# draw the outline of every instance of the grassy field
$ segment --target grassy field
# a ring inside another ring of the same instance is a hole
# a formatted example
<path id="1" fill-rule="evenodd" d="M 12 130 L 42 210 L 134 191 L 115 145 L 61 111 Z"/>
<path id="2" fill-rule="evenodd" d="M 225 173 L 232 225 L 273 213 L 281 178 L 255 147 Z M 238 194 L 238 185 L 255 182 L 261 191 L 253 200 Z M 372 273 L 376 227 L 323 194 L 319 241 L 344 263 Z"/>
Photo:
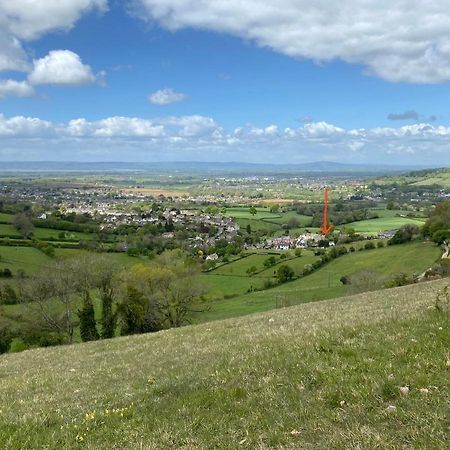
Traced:
<path id="1" fill-rule="evenodd" d="M 2 222 L 6 222 L 11 223 L 13 219 L 13 215 L 2 213 L 0 213 L 0 221 Z"/>
<path id="2" fill-rule="evenodd" d="M 241 218 L 236 220 L 242 230 L 246 229 L 247 225 L 250 225 L 252 231 L 258 231 L 262 230 L 266 233 L 273 233 L 281 230 L 281 225 L 272 222 L 268 222 L 264 220 L 259 220 Z"/>
<path id="3" fill-rule="evenodd" d="M 4 450 L 35 449 L 185 449 L 355 449 L 444 449 L 448 438 L 449 362 L 450 321 L 448 313 L 433 310 L 437 290 L 449 283 L 445 280 L 328 301 L 306 304 L 241 318 L 155 333 L 71 346 L 40 349 L 0 356 L 0 441 Z"/>
<path id="4" fill-rule="evenodd" d="M 31 247 L 0 246 L 0 269 L 7 267 L 13 271 L 13 274 L 17 274 L 17 271 L 22 270 L 29 274 L 35 272 L 49 264 L 54 260 L 38 249 Z M 125 267 L 138 263 L 140 258 L 135 258 L 122 253 L 110 253 L 108 255 L 112 260 Z M 55 257 L 70 257 L 82 254 L 85 250 L 71 249 L 57 249 L 55 251 Z"/>
<path id="5" fill-rule="evenodd" d="M 362 232 L 373 233 L 385 231 L 394 230 L 399 228 L 404 225 L 409 224 L 415 224 L 419 226 L 423 226 L 425 220 L 405 218 L 399 217 L 382 217 L 374 219 L 366 220 L 349 223 L 341 228 L 354 228 L 356 232 Z"/>
<path id="6" fill-rule="evenodd" d="M 223 296 L 240 295 L 256 289 L 262 289 L 266 281 L 270 280 L 274 283 L 277 269 L 282 264 L 288 264 L 299 274 L 302 272 L 305 265 L 314 262 L 318 257 L 314 256 L 313 251 L 304 250 L 301 257 L 295 257 L 294 252 L 290 252 L 286 260 L 279 257 L 287 252 L 270 254 L 265 253 L 251 255 L 228 264 L 223 265 L 212 271 L 202 276 L 204 282 L 206 287 L 210 292 L 209 297 L 215 298 Z M 269 268 L 264 267 L 264 262 L 271 256 L 276 257 L 276 264 Z M 253 276 L 247 275 L 247 270 L 254 266 L 258 270 Z"/>
<path id="7" fill-rule="evenodd" d="M 61 239 L 60 233 L 64 233 L 64 240 L 70 241 L 91 240 L 96 234 L 78 232 L 66 231 L 44 228 L 34 228 L 33 233 L 34 237 L 40 240 L 53 239 Z M 0 224 L 0 236 L 20 237 L 20 234 L 15 227 L 9 224 Z"/>
<path id="8" fill-rule="evenodd" d="M 281 217 L 281 214 L 271 213 L 269 208 L 262 208 L 260 207 L 256 208 L 256 215 L 251 215 L 249 207 L 236 207 L 234 208 L 227 208 L 225 215 L 231 217 L 238 219 L 249 219 L 253 220 L 270 219 L 277 219 Z"/>
<path id="9" fill-rule="evenodd" d="M 346 287 L 341 283 L 340 278 L 345 275 L 350 275 L 360 271 L 367 270 L 380 273 L 380 275 L 393 276 L 402 272 L 410 275 L 422 273 L 439 258 L 441 251 L 436 245 L 419 242 L 347 254 L 332 261 L 313 273 L 309 275 L 271 289 L 223 300 L 217 300 L 211 303 L 210 308 L 195 317 L 196 321 L 201 322 L 238 316 L 273 309 L 279 304 L 290 305 L 338 297 L 346 294 Z M 300 265 L 309 257 L 305 255 L 293 261 Z M 288 264 L 295 268 L 291 261 Z"/>

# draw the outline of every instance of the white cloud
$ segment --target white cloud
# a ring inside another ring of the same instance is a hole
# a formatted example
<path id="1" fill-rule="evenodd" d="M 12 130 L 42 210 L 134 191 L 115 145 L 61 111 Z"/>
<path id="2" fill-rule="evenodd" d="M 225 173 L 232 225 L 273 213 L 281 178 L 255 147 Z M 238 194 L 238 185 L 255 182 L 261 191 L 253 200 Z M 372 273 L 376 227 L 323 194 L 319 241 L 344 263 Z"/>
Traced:
<path id="1" fill-rule="evenodd" d="M 29 83 L 25 81 L 7 80 L 0 80 L 0 100 L 8 96 L 27 97 L 33 96 L 35 93 L 33 87 Z"/>
<path id="2" fill-rule="evenodd" d="M 53 50 L 46 56 L 40 59 L 34 60 L 34 67 L 28 77 L 30 83 L 36 85 L 43 84 L 66 85 L 78 86 L 82 85 L 91 84 L 96 82 L 96 77 L 92 72 L 90 66 L 83 64 L 78 54 L 68 50 Z"/>
<path id="3" fill-rule="evenodd" d="M 67 30 L 73 27 L 74 23 L 84 14 L 96 9 L 102 12 L 106 10 L 108 5 L 107 0 L 0 0 L 0 28 L 7 31 L 12 35 L 20 39 L 27 40 L 35 39 L 47 32 L 61 30 Z"/>
<path id="4" fill-rule="evenodd" d="M 69 30 L 82 15 L 95 10 L 102 12 L 106 11 L 108 6 L 108 0 L 0 0 L 0 71 L 12 70 L 27 72 L 32 71 L 29 76 L 30 83 L 37 84 L 52 84 L 79 85 L 95 82 L 97 77 L 93 75 L 89 66 L 82 64 L 80 58 L 74 53 L 67 50 L 63 51 L 59 50 L 51 52 L 45 57 L 34 61 L 34 65 L 30 64 L 28 56 L 23 47 L 23 42 L 35 40 L 46 33 L 54 31 Z M 21 86 L 9 84 L 3 87 L 4 94 L 30 95 L 31 89 L 26 82 L 22 82 Z"/>
<path id="5" fill-rule="evenodd" d="M 43 138 L 57 134 L 56 129 L 58 127 L 50 122 L 35 118 L 20 116 L 15 116 L 7 119 L 3 114 L 0 113 L 0 138 L 15 138 L 19 139 L 26 138 Z"/>
<path id="6" fill-rule="evenodd" d="M 188 97 L 185 94 L 176 92 L 172 89 L 167 88 L 165 89 L 159 90 L 149 95 L 148 99 L 150 103 L 161 106 L 163 106 L 183 101 Z"/>
<path id="7" fill-rule="evenodd" d="M 411 164 L 422 163 L 441 165 L 450 164 L 450 126 L 437 126 L 426 123 L 420 123 L 398 127 L 346 129 L 324 122 L 309 123 L 295 128 L 281 128 L 274 124 L 260 128 L 248 125 L 229 130 L 224 129 L 213 118 L 202 116 L 175 116 L 147 119 L 135 117 L 110 117 L 92 122 L 84 118 L 75 119 L 65 123 L 54 123 L 37 118 L 18 116 L 9 118 L 0 114 L 0 160 L 19 158 L 80 160 L 78 159 L 150 160 L 176 159 L 269 162 L 284 163 L 318 160 L 329 160 L 353 162 L 385 162 Z"/>
<path id="8" fill-rule="evenodd" d="M 362 64 L 366 72 L 392 82 L 425 83 L 442 83 L 450 80 L 450 10 L 448 1 L 442 0 L 316 0 L 216 0 L 134 0 L 135 14 L 145 20 L 156 22 L 169 29 L 175 30 L 187 27 L 224 32 L 253 41 L 260 45 L 293 57 L 306 58 L 316 61 L 330 61 L 338 59 L 351 63 Z"/>
<path id="9" fill-rule="evenodd" d="M 24 51 L 20 42 L 17 38 L 6 33 L 2 30 L 0 25 L 0 71 L 12 70 L 25 71 L 28 69 L 27 57 L 25 51 Z"/>

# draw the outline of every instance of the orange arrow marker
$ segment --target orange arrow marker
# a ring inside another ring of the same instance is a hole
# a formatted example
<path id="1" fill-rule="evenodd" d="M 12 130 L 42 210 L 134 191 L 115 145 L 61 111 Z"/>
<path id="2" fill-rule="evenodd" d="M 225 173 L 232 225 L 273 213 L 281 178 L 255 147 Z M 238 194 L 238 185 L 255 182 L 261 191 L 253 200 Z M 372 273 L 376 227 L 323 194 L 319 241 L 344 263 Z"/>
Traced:
<path id="1" fill-rule="evenodd" d="M 328 217 L 327 219 L 328 211 L 328 189 L 329 188 L 325 187 L 325 201 L 323 217 L 323 224 L 321 228 L 320 228 L 323 234 L 326 235 L 333 229 L 333 225 L 332 224 L 328 225 Z"/>

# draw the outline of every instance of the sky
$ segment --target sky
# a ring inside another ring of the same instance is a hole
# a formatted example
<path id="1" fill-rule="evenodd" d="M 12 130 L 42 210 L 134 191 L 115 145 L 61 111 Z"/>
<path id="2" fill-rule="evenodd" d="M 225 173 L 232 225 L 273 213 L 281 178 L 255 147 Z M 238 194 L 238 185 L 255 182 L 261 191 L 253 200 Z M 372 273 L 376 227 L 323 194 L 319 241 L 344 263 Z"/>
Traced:
<path id="1" fill-rule="evenodd" d="M 271 163 L 296 163 L 322 160 L 352 163 L 450 165 L 450 8 L 445 0 L 219 0 L 0 0 L 0 161 L 233 161 Z"/>

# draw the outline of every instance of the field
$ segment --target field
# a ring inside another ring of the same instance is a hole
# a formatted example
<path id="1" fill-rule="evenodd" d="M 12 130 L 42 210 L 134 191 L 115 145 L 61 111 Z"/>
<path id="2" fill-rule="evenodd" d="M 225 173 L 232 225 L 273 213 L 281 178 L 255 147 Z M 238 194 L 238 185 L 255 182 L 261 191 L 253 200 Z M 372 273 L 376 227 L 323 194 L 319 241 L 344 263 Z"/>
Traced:
<path id="1" fill-rule="evenodd" d="M 450 321 L 448 313 L 433 311 L 437 291 L 449 283 L 445 280 L 328 301 L 306 304 L 241 318 L 170 330 L 158 333 L 63 347 L 45 348 L 0 356 L 0 441 L 5 450 L 32 448 L 62 449 L 79 448 L 92 450 L 101 448 L 132 449 L 338 449 L 444 449 L 447 441 L 446 411 L 448 406 Z"/>
<path id="2" fill-rule="evenodd" d="M 44 228 L 40 228 L 36 227 L 33 231 L 34 237 L 40 240 L 44 240 L 48 239 L 55 240 L 60 240 L 77 242 L 81 240 L 90 240 L 94 238 L 94 234 L 90 233 L 85 233 L 52 229 Z M 4 224 L 0 223 L 0 236 L 11 237 L 16 237 L 21 238 L 20 234 L 15 227 L 9 224 Z M 61 240 L 60 233 L 64 233 L 64 236 Z"/>
<path id="3" fill-rule="evenodd" d="M 195 317 L 198 322 L 220 319 L 274 309 L 278 304 L 289 305 L 320 300 L 342 296 L 346 294 L 346 287 L 341 283 L 340 277 L 362 271 L 372 271 L 381 275 L 392 276 L 403 272 L 409 275 L 420 274 L 432 265 L 439 257 L 441 253 L 440 249 L 432 244 L 419 242 L 365 251 L 350 253 L 332 261 L 313 273 L 293 281 L 271 289 L 223 300 L 217 300 L 213 302 L 208 310 Z M 309 258 L 306 254 L 295 260 L 299 265 Z M 291 262 L 286 262 L 293 267 L 297 267 Z M 252 281 L 257 277 L 251 277 Z"/>
<path id="4" fill-rule="evenodd" d="M 314 262 L 318 257 L 314 256 L 313 252 L 308 250 L 304 250 L 301 257 L 295 257 L 294 252 L 290 252 L 286 260 L 279 257 L 284 253 L 286 256 L 286 252 L 278 253 L 263 253 L 251 255 L 230 263 L 222 265 L 202 276 L 206 286 L 211 292 L 209 297 L 215 298 L 223 296 L 231 296 L 243 294 L 253 290 L 262 289 L 265 282 L 270 280 L 275 283 L 275 274 L 278 268 L 282 264 L 289 264 L 297 273 L 301 273 L 305 265 Z M 264 267 L 264 262 L 271 256 L 276 257 L 276 264 L 269 268 Z M 256 267 L 257 271 L 254 275 L 250 276 L 246 271 L 252 267 Z"/>
<path id="5" fill-rule="evenodd" d="M 250 208 L 240 207 L 234 208 L 227 208 L 225 215 L 231 217 L 238 219 L 250 219 L 254 220 L 271 219 L 277 219 L 282 218 L 280 214 L 270 212 L 270 208 L 262 208 L 260 207 L 256 208 L 256 214 L 252 215 L 250 212 Z"/>
<path id="6" fill-rule="evenodd" d="M 395 230 L 406 224 L 414 224 L 420 226 L 424 225 L 425 220 L 405 218 L 399 217 L 381 217 L 379 218 L 349 223 L 340 228 L 354 228 L 356 232 L 365 233 L 373 233 L 392 230 Z"/>
<path id="7" fill-rule="evenodd" d="M 24 271 L 28 274 L 35 272 L 49 264 L 54 260 L 38 249 L 31 247 L 0 246 L 0 269 L 9 268 L 15 275 L 20 270 Z M 139 258 L 135 258 L 121 253 L 110 253 L 108 255 L 112 260 L 125 267 L 139 262 Z M 73 249 L 55 249 L 55 257 L 71 257 L 83 253 L 83 250 Z"/>

